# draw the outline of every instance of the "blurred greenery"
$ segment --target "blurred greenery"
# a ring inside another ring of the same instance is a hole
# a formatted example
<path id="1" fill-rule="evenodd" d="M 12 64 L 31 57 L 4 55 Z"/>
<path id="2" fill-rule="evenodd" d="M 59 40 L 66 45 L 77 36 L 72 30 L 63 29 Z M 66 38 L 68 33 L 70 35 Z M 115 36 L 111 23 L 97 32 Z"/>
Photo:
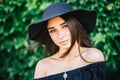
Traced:
<path id="1" fill-rule="evenodd" d="M 0 0 L 0 49 L 0 80 L 32 80 L 34 75 L 34 69 L 37 62 L 39 60 L 47 56 L 43 54 L 43 50 L 44 46 L 39 46 L 39 44 L 35 42 L 28 39 L 27 31 L 29 24 L 41 19 L 44 9 L 49 5 L 54 2 L 66 2 L 73 6 L 74 9 L 81 9 L 93 10 L 93 9 L 97 11 L 97 22 L 96 26 L 94 30 L 90 35 L 91 40 L 95 47 L 103 51 L 105 58 L 109 61 L 108 63 L 111 67 L 117 74 L 118 75 L 120 75 L 120 48 L 120 1 L 118 0 L 69 0 Z"/>

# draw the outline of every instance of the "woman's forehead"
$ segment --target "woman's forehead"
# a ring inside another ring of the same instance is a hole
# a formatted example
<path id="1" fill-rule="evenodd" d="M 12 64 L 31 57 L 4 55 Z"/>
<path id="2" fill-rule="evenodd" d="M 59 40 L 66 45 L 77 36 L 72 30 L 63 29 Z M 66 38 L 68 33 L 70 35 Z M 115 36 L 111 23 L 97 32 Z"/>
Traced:
<path id="1" fill-rule="evenodd" d="M 58 17 L 53 18 L 48 21 L 48 22 L 47 28 L 58 26 L 60 26 L 64 24 L 65 22 L 63 18 L 62 20 L 62 18 L 58 16 Z"/>

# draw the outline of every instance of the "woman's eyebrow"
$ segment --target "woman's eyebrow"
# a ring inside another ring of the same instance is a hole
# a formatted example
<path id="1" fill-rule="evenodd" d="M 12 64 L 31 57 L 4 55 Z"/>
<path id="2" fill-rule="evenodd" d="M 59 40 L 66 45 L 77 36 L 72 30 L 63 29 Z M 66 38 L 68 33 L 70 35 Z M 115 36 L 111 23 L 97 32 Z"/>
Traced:
<path id="1" fill-rule="evenodd" d="M 61 26 L 65 24 L 67 23 L 65 22 L 64 22 L 59 25 Z"/>
<path id="2" fill-rule="evenodd" d="M 48 30 L 51 29 L 55 28 L 54 27 L 50 27 L 49 29 L 48 27 Z"/>

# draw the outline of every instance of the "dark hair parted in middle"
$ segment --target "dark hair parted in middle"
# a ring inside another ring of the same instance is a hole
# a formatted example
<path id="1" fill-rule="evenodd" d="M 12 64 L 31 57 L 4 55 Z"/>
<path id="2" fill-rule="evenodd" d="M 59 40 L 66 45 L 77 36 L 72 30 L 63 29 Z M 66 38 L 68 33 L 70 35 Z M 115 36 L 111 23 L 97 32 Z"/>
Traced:
<path id="1" fill-rule="evenodd" d="M 92 45 L 90 39 L 88 37 L 88 33 L 86 31 L 77 19 L 77 18 L 72 15 L 68 14 L 70 15 L 66 14 L 63 14 L 65 15 L 61 15 L 60 17 L 65 20 L 66 23 L 70 31 L 72 40 L 71 41 L 71 45 L 69 49 L 61 56 L 61 58 L 64 57 L 69 54 L 69 53 L 76 41 L 79 43 L 77 44 L 81 44 L 78 46 L 87 47 L 92 47 Z M 45 45 L 46 47 L 45 46 L 45 51 L 50 52 L 51 55 L 56 54 L 54 53 L 58 52 L 59 48 L 52 40 L 50 37 L 49 33 L 48 32 L 47 30 L 48 37 L 48 40 Z M 47 25 L 46 28 L 47 29 Z"/>

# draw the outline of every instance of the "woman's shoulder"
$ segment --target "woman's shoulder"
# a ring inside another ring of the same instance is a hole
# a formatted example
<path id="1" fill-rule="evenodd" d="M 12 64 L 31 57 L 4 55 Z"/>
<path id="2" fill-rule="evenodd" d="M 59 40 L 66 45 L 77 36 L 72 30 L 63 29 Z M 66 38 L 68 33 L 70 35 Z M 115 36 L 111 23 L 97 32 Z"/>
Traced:
<path id="1" fill-rule="evenodd" d="M 42 59 L 38 61 L 36 67 L 40 67 L 41 69 L 45 68 L 45 70 L 48 66 L 49 65 L 52 63 L 52 58 L 50 57 L 52 56 L 48 57 Z"/>
<path id="2" fill-rule="evenodd" d="M 104 61 L 104 55 L 101 50 L 100 50 L 96 48 L 89 48 L 84 52 L 86 53 L 82 56 L 89 62 L 93 62 L 92 63 L 103 61 Z"/>
<path id="3" fill-rule="evenodd" d="M 40 60 L 39 60 L 37 64 L 39 65 L 40 64 L 44 65 L 48 63 L 50 62 L 48 61 L 52 58 L 51 57 L 47 57 L 42 59 Z"/>
<path id="4" fill-rule="evenodd" d="M 49 57 L 39 60 L 37 64 L 36 65 L 35 69 L 34 78 L 38 78 L 46 76 L 49 64 L 50 64 L 50 57 Z"/>

